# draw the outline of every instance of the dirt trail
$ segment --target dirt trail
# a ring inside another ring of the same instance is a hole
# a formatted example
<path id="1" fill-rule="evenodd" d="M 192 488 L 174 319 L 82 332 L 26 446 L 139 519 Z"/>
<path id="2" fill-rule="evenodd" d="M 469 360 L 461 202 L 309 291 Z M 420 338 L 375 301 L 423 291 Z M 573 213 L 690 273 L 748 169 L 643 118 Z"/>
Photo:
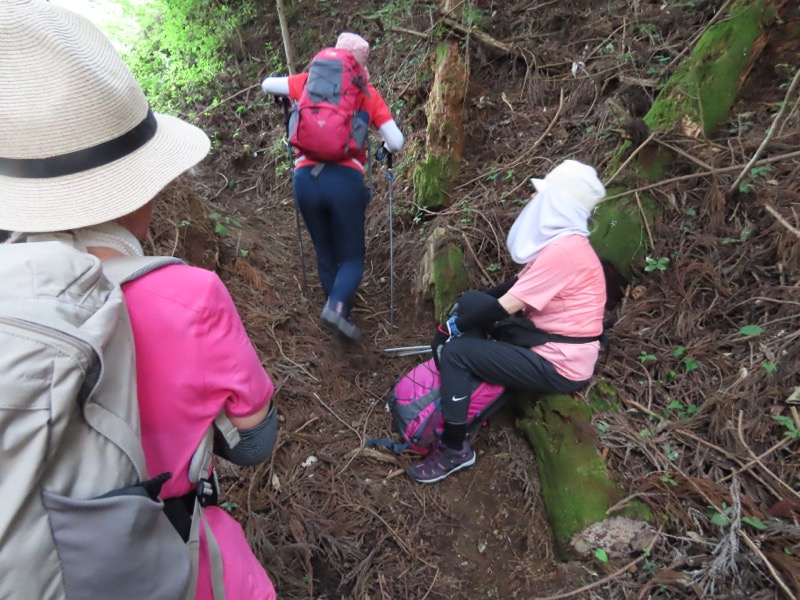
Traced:
<path id="1" fill-rule="evenodd" d="M 280 150 L 281 114 L 254 91 L 215 111 L 201 124 L 216 137 L 217 148 L 198 175 L 205 207 L 187 185 L 176 186 L 156 228 L 152 245 L 219 271 L 231 289 L 252 338 L 275 382 L 281 423 L 278 445 L 270 463 L 249 470 L 222 466 L 223 496 L 267 567 L 282 599 L 531 598 L 572 590 L 625 565 L 594 562 L 562 564 L 554 560 L 532 452 L 513 426 L 513 415 L 503 412 L 479 433 L 477 467 L 432 487 L 412 484 L 402 472 L 413 458 L 359 450 L 365 439 L 392 435 L 381 400 L 393 383 L 420 359 L 386 357 L 382 348 L 428 343 L 433 326 L 430 308 L 411 288 L 432 225 L 447 224 L 481 261 L 469 260 L 476 287 L 511 273 L 502 237 L 528 194 L 527 177 L 545 172 L 554 160 L 574 156 L 603 168 L 626 129 L 606 101 L 613 98 L 634 117 L 642 114 L 674 58 L 713 15 L 719 3 L 571 2 L 479 2 L 481 28 L 497 39 L 522 44 L 535 58 L 529 65 L 467 39 L 472 71 L 467 137 L 470 148 L 451 208 L 437 215 L 417 215 L 412 206 L 409 174 L 426 128 L 421 110 L 426 94 L 425 40 L 388 31 L 392 23 L 426 33 L 428 4 L 399 16 L 394 3 L 374 3 L 349 16 L 337 2 L 297 2 L 295 42 L 302 57 L 322 42 L 302 32 L 356 29 L 376 41 L 370 66 L 385 97 L 392 100 L 408 142 L 395 173 L 396 328 L 389 327 L 386 179 L 375 171 L 376 194 L 368 212 L 368 262 L 354 315 L 366 338 L 359 347 L 344 346 L 316 324 L 322 301 L 309 237 L 302 232 L 308 292 L 305 296 L 285 154 Z M 598 373 L 618 384 L 627 412 L 597 416 L 606 432 L 600 441 L 611 470 L 628 491 L 651 503 L 669 536 L 642 565 L 577 598 L 778 598 L 766 565 L 755 553 L 731 558 L 738 576 L 722 570 L 715 590 L 704 587 L 700 571 L 724 553 L 722 530 L 709 521 L 713 506 L 730 506 L 728 487 L 716 484 L 737 469 L 747 514 L 768 521 L 777 499 L 791 496 L 764 473 L 743 468 L 749 458 L 737 439 L 737 410 L 746 415 L 742 434 L 757 454 L 781 440 L 782 432 L 768 415 L 786 414 L 781 402 L 798 381 L 796 288 L 800 283 L 800 254 L 795 236 L 762 208 L 767 203 L 797 227 L 800 169 L 796 160 L 780 163 L 748 193 L 727 201 L 720 193 L 731 177 L 700 178 L 656 191 L 665 216 L 656 229 L 653 256 L 672 256 L 669 271 L 637 274 L 636 286 L 627 288 L 611 354 Z M 794 7 L 766 49 L 725 126 L 711 146 L 677 136 L 667 141 L 714 164 L 744 162 L 763 138 L 790 72 L 781 64 L 800 64 L 800 16 Z M 778 533 L 749 530 L 787 580 L 798 565 L 797 513 L 790 503 Z M 263 14 L 236 51 L 255 79 L 269 74 L 263 40 L 280 47 L 276 16 Z M 797 489 L 797 443 L 792 441 L 763 460 Z M 773 143 L 773 155 L 798 148 L 800 127 L 796 113 Z M 760 324 L 771 336 L 743 346 L 732 335 L 744 324 Z M 232 93 L 254 81 L 232 81 Z M 697 168 L 689 161 L 679 172 Z"/>

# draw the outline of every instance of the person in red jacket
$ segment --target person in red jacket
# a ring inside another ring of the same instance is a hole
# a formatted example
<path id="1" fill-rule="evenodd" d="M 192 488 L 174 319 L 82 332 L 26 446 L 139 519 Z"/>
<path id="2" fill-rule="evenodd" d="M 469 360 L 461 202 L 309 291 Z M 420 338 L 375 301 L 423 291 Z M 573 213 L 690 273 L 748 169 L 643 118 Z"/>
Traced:
<path id="1" fill-rule="evenodd" d="M 295 200 L 312 239 L 316 251 L 319 278 L 326 298 L 320 317 L 321 323 L 337 332 L 349 340 L 357 341 L 361 335 L 351 316 L 351 301 L 363 277 L 365 250 L 365 211 L 371 194 L 364 184 L 364 168 L 367 158 L 366 147 L 356 157 L 315 170 L 316 163 L 297 150 L 293 178 L 293 188 Z M 386 151 L 393 153 L 401 150 L 404 140 L 385 101 L 372 84 L 368 84 L 362 108 L 368 115 L 370 124 L 378 130 Z M 292 101 L 300 99 L 309 74 L 303 73 L 286 77 L 267 77 L 261 84 L 265 93 L 288 97 Z M 336 48 L 351 51 L 358 62 L 366 70 L 369 51 L 369 43 L 355 33 L 345 32 L 338 37 Z"/>

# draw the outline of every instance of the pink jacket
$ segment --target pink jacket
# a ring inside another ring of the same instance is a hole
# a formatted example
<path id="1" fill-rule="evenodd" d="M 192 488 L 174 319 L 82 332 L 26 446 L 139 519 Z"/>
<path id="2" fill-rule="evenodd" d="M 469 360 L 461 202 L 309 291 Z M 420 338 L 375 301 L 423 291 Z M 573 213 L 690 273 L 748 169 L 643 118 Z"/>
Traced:
<path id="1" fill-rule="evenodd" d="M 136 344 L 137 376 L 143 442 L 149 474 L 168 472 L 174 474 L 161 491 L 163 499 L 180 496 L 192 490 L 188 477 L 189 462 L 201 438 L 223 406 L 229 417 L 249 416 L 270 402 L 274 388 L 249 339 L 230 295 L 219 277 L 213 272 L 183 265 L 173 265 L 162 268 L 123 286 Z M 226 597 L 239 600 L 274 599 L 275 593 L 269 578 L 250 548 L 239 524 L 223 509 L 208 507 L 204 513 L 218 541 L 223 557 Z M 196 600 L 212 599 L 207 551 L 203 542 Z"/>

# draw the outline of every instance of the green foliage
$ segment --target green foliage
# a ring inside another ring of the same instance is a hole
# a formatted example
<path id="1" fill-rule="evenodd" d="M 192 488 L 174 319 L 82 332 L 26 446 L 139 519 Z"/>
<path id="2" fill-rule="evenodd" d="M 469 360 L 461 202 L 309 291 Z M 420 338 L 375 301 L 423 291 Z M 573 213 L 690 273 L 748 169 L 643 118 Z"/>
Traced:
<path id="1" fill-rule="evenodd" d="M 594 556 L 600 561 L 604 563 L 607 563 L 609 559 L 607 553 L 604 549 L 600 548 L 597 548 L 594 553 Z"/>
<path id="2" fill-rule="evenodd" d="M 122 41 L 129 49 L 124 55 L 126 63 L 142 87 L 153 108 L 163 112 L 174 113 L 187 104 L 222 94 L 221 81 L 230 58 L 226 44 L 227 38 L 255 14 L 255 4 L 250 0 L 239 0 L 235 7 L 224 3 L 208 3 L 201 0 L 151 0 L 145 4 L 123 0 L 123 14 L 139 24 L 140 32 L 132 39 Z"/>
<path id="3" fill-rule="evenodd" d="M 772 418 L 785 428 L 784 436 L 794 440 L 800 439 L 800 431 L 792 418 L 784 415 L 774 415 Z"/>
<path id="4" fill-rule="evenodd" d="M 241 228 L 241 222 L 234 217 L 226 216 L 221 215 L 219 212 L 213 212 L 208 216 L 215 224 L 214 229 L 216 233 L 222 236 L 228 236 L 231 234 L 230 227 Z"/>
<path id="5" fill-rule="evenodd" d="M 763 329 L 756 325 L 747 325 L 740 328 L 739 333 L 743 335 L 748 337 L 760 335 L 763 331 Z"/>
<path id="6" fill-rule="evenodd" d="M 646 257 L 646 265 L 644 270 L 647 272 L 655 271 L 653 270 L 665 271 L 670 260 L 670 259 L 666 257 L 662 257 L 655 259 L 650 257 Z"/>

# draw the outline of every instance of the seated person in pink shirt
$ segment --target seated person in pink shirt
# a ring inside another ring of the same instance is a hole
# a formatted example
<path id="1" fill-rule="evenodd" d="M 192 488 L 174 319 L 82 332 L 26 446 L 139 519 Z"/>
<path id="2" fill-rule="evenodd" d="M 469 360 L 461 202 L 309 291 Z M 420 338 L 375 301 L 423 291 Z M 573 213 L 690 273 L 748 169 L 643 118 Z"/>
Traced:
<path id="1" fill-rule="evenodd" d="M 511 227 L 507 243 L 512 260 L 524 266 L 519 275 L 487 292 L 468 291 L 460 298 L 454 315 L 438 330 L 431 345 L 441 374 L 441 407 L 445 423 L 442 437 L 428 456 L 408 469 L 409 478 L 420 483 L 433 483 L 474 464 L 475 456 L 466 435 L 468 403 L 475 379 L 523 390 L 570 393 L 585 385 L 592 376 L 599 351 L 606 297 L 605 279 L 600 261 L 589 243 L 587 223 L 592 210 L 606 195 L 593 167 L 568 159 L 541 180 L 533 179 L 537 192 Z"/>

